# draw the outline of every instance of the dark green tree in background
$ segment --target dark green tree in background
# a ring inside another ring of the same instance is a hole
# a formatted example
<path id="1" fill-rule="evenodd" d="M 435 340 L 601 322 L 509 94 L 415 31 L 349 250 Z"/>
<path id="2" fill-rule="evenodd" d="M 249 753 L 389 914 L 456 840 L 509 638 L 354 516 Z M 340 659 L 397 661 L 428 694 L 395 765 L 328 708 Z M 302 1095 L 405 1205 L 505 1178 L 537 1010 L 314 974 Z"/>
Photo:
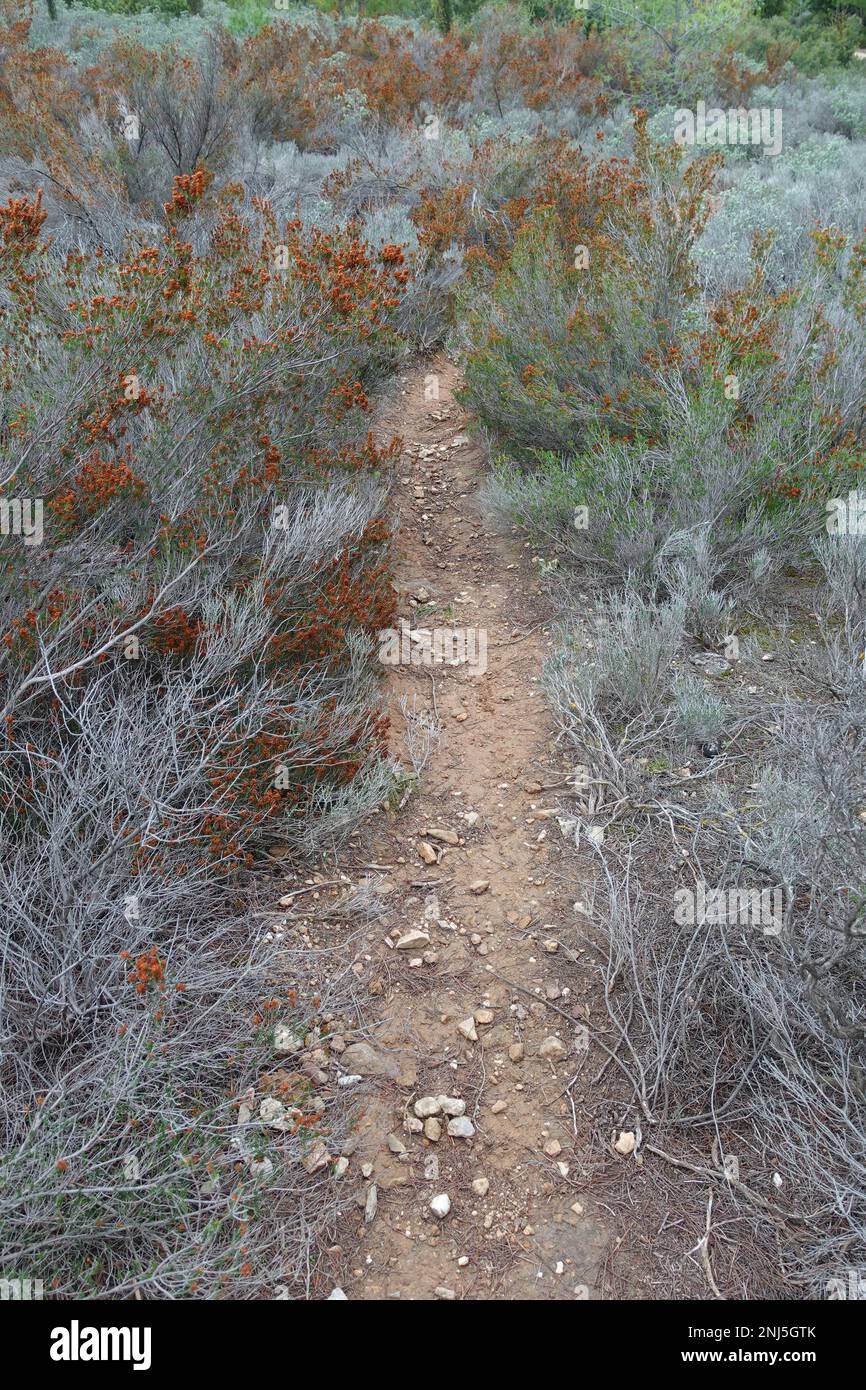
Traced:
<path id="1" fill-rule="evenodd" d="M 433 0 L 433 13 L 435 22 L 442 33 L 445 34 L 449 32 L 452 26 L 453 21 L 452 0 Z"/>

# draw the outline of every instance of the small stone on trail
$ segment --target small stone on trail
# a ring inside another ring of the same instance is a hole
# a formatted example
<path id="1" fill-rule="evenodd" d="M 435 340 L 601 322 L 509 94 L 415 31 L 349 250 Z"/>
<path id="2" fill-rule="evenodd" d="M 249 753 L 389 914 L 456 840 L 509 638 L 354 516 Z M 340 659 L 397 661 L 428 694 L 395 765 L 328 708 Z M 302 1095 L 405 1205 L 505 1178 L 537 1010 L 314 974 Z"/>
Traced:
<path id="1" fill-rule="evenodd" d="M 565 1054 L 566 1049 L 561 1040 L 551 1035 L 546 1038 L 541 1044 L 538 1051 L 539 1056 L 547 1058 L 559 1057 Z"/>
<path id="2" fill-rule="evenodd" d="M 453 847 L 459 845 L 459 837 L 455 830 L 435 828 L 428 828 L 424 833 L 427 839 L 434 839 Z"/>
<path id="3" fill-rule="evenodd" d="M 442 1193 L 434 1197 L 429 1204 L 430 1208 L 439 1219 L 443 1219 L 448 1216 L 451 1210 L 451 1202 L 448 1194 Z"/>
<path id="4" fill-rule="evenodd" d="M 458 1025 L 459 1032 L 469 1041 L 477 1041 L 477 1035 L 474 1018 L 470 1017 L 461 1021 Z"/>
<path id="5" fill-rule="evenodd" d="M 397 950 L 416 950 L 430 945 L 430 938 L 428 934 L 418 928 L 414 928 L 403 934 L 395 943 Z"/>
<path id="6" fill-rule="evenodd" d="M 451 1137 L 470 1138 L 474 1136 L 475 1132 L 475 1128 L 468 1116 L 462 1115 L 454 1118 L 449 1121 L 447 1127 L 447 1132 Z"/>
<path id="7" fill-rule="evenodd" d="M 482 1198 L 486 1196 L 489 1190 L 489 1180 L 485 1177 L 480 1177 L 473 1180 L 472 1185 L 472 1190 L 477 1196 Z"/>
<path id="8" fill-rule="evenodd" d="M 464 1114 L 466 1109 L 466 1102 L 462 1099 L 445 1095 L 441 1095 L 437 1097 L 441 1111 L 448 1116 L 459 1116 Z"/>
<path id="9" fill-rule="evenodd" d="M 619 1135 L 614 1145 L 615 1150 L 621 1155 L 626 1156 L 634 1152 L 636 1144 L 636 1137 L 633 1131 L 622 1131 Z"/>

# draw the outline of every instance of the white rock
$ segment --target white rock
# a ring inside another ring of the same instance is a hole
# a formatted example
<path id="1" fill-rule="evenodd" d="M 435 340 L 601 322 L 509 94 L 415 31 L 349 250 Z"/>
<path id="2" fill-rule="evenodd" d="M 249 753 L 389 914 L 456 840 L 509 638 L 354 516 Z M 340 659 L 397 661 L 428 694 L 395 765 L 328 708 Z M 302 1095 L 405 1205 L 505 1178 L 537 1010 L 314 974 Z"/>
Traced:
<path id="1" fill-rule="evenodd" d="M 435 1196 L 430 1203 L 430 1208 L 439 1219 L 444 1219 L 450 1213 L 451 1207 L 450 1197 L 446 1193 L 442 1193 Z"/>
<path id="2" fill-rule="evenodd" d="M 470 1017 L 458 1023 L 458 1031 L 469 1041 L 477 1041 L 477 1033 L 474 1018 Z"/>
<path id="3" fill-rule="evenodd" d="M 285 1112 L 285 1107 L 279 1100 L 273 1097 L 268 1097 L 261 1102 L 259 1110 L 259 1116 L 265 1123 L 272 1124 L 276 1121 L 282 1118 Z"/>
<path id="4" fill-rule="evenodd" d="M 564 1045 L 561 1040 L 551 1035 L 544 1039 L 539 1048 L 538 1055 L 547 1058 L 559 1057 L 563 1055 L 566 1050 Z"/>
<path id="5" fill-rule="evenodd" d="M 327 1301 L 349 1301 L 344 1291 L 340 1287 L 335 1287 L 328 1297 Z"/>
<path id="6" fill-rule="evenodd" d="M 364 1079 L 358 1074 L 352 1074 L 348 1075 L 339 1076 L 337 1084 L 341 1087 L 347 1087 L 355 1085 Z"/>
<path id="7" fill-rule="evenodd" d="M 322 1140 L 316 1139 L 301 1163 L 308 1173 L 313 1174 L 331 1162 L 331 1156 L 326 1146 Z"/>
<path id="8" fill-rule="evenodd" d="M 630 1131 L 621 1131 L 613 1146 L 619 1154 L 626 1156 L 634 1152 L 636 1141 L 635 1133 Z"/>
<path id="9" fill-rule="evenodd" d="M 442 1109 L 441 1098 L 433 1096 L 425 1096 L 418 1099 L 414 1104 L 413 1108 L 416 1116 L 422 1119 L 439 1114 Z"/>
<path id="10" fill-rule="evenodd" d="M 447 1132 L 451 1137 L 470 1138 L 474 1136 L 475 1132 L 475 1128 L 470 1119 L 465 1114 L 454 1118 L 449 1121 L 447 1127 Z"/>
<path id="11" fill-rule="evenodd" d="M 349 1167 L 349 1159 L 342 1155 L 336 1162 L 334 1170 L 334 1176 L 337 1178 L 343 1178 Z"/>
<path id="12" fill-rule="evenodd" d="M 377 1186 L 373 1183 L 368 1190 L 365 1206 L 365 1223 L 369 1224 L 374 1220 L 377 1210 L 378 1201 Z"/>
<path id="13" fill-rule="evenodd" d="M 430 945 L 430 938 L 427 933 L 417 928 L 410 930 L 399 937 L 395 944 L 397 950 L 417 950 Z"/>
<path id="14" fill-rule="evenodd" d="M 274 1049 L 278 1054 L 289 1055 L 299 1052 L 303 1047 L 303 1039 L 298 1037 L 289 1024 L 279 1023 L 274 1028 Z"/>
<path id="15" fill-rule="evenodd" d="M 264 1156 L 259 1157 L 254 1157 L 250 1162 L 250 1171 L 253 1177 L 258 1180 L 266 1179 L 272 1175 L 274 1171 L 274 1166 L 270 1159 Z"/>
<path id="16" fill-rule="evenodd" d="M 437 1098 L 441 1112 L 451 1117 L 460 1116 L 465 1114 L 466 1106 L 465 1100 L 440 1094 Z"/>
<path id="17" fill-rule="evenodd" d="M 453 847 L 459 845 L 459 836 L 455 831 L 449 828 L 442 829 L 442 828 L 435 827 L 426 830 L 424 833 L 428 839 L 434 839 Z"/>
<path id="18" fill-rule="evenodd" d="M 475 1194 L 482 1198 L 486 1196 L 489 1190 L 489 1180 L 485 1177 L 480 1177 L 473 1180 L 472 1185 L 472 1189 Z"/>
<path id="19" fill-rule="evenodd" d="M 445 1286 L 437 1286 L 435 1290 L 436 1297 L 442 1300 L 448 1301 L 452 1301 L 456 1300 L 456 1295 L 455 1291 Z"/>

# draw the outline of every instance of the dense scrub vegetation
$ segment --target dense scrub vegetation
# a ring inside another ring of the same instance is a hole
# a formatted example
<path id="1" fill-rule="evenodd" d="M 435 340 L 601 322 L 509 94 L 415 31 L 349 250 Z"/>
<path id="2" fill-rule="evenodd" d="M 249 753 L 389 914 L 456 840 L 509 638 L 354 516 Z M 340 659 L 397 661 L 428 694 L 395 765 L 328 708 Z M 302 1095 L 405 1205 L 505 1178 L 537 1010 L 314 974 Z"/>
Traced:
<path id="1" fill-rule="evenodd" d="M 308 1159 L 319 1134 L 346 1121 L 310 1084 L 274 1163 L 265 1137 L 238 1138 L 237 1109 L 284 1025 L 301 1034 L 346 1004 L 344 971 L 325 981 L 299 952 L 279 977 L 252 912 L 269 850 L 321 854 L 386 797 L 398 772 L 385 758 L 372 639 L 391 620 L 389 478 L 396 450 L 374 447 L 371 408 L 398 362 L 443 340 L 465 363 L 466 395 L 496 457 L 491 502 L 546 549 L 565 615 L 562 653 L 549 674 L 550 696 L 578 762 L 618 791 L 602 864 L 610 931 L 600 969 L 630 976 L 635 994 L 612 1023 L 627 1042 L 627 1098 L 672 1146 L 699 1132 L 780 1172 L 812 1240 L 756 1267 L 754 1291 L 811 1293 L 862 1257 L 866 1219 L 862 900 L 864 540 L 826 536 L 824 504 L 856 487 L 863 463 L 866 290 L 866 92 L 859 7 L 655 3 L 564 14 L 551 7 L 423 14 L 379 20 L 226 6 L 39 10 L 3 0 L 0 36 L 0 496 L 5 502 L 0 579 L 0 896 L 4 906 L 2 1271 L 7 1277 L 50 1265 L 55 1293 L 270 1297 L 278 1284 L 307 1289 L 309 1253 L 334 1208 L 327 1179 Z M 709 651 L 740 632 L 744 665 L 761 657 L 745 636 L 778 612 L 780 585 L 793 573 L 815 585 L 819 645 L 783 692 L 784 717 L 748 749 L 754 793 L 746 814 L 724 753 L 697 809 L 665 777 L 696 741 L 721 750 L 766 718 L 749 701 L 732 709 L 676 664 L 696 644 Z M 707 879 L 782 872 L 792 895 L 785 933 L 767 942 L 713 927 L 671 936 L 671 881 L 634 896 L 632 862 L 652 861 L 659 824 L 686 835 Z M 700 103 L 781 111 L 784 135 L 776 158 L 754 144 L 708 149 L 674 143 L 677 109 Z M 582 622 L 588 584 L 603 635 L 590 666 Z M 652 806 L 638 837 L 615 841 L 628 805 Z M 755 1211 L 757 1237 L 778 1229 Z"/>

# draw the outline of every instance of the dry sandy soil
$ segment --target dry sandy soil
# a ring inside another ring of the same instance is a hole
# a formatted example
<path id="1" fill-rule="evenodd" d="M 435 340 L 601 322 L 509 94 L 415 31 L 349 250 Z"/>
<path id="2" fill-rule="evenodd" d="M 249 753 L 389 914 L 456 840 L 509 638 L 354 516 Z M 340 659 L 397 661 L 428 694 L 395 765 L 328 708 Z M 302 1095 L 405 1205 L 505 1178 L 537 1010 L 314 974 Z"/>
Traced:
<path id="1" fill-rule="evenodd" d="M 473 627 L 487 632 L 487 670 L 445 664 L 390 667 L 388 681 L 395 755 L 405 757 L 401 700 L 437 718 L 442 730 L 416 790 L 397 813 L 381 816 L 363 851 L 383 875 L 388 910 L 370 936 L 368 1038 L 375 1057 L 356 1046 L 342 1059 L 345 1070 L 364 1071 L 370 1086 L 351 1164 L 357 1213 L 375 1184 L 376 1217 L 350 1221 L 357 1245 L 342 1280 L 348 1298 L 586 1299 L 605 1296 L 604 1276 L 621 1240 L 611 1210 L 594 1201 L 590 1189 L 590 1136 L 581 1110 L 588 1057 L 582 1025 L 591 1021 L 592 985 L 577 953 L 564 947 L 576 921 L 577 882 L 550 870 L 564 843 L 555 815 L 568 812 L 560 789 L 569 764 L 556 760 L 555 735 L 538 682 L 549 647 L 548 612 L 530 552 L 517 537 L 497 533 L 478 507 L 486 460 L 454 395 L 460 381 L 455 367 L 442 357 L 405 375 L 399 396 L 379 418 L 380 437 L 400 436 L 404 443 L 399 482 L 398 611 L 416 627 Z M 462 1100 L 475 1134 L 453 1138 L 441 1113 L 419 1134 L 415 1101 L 444 1095 Z M 430 942 L 400 950 L 395 940 L 415 928 L 427 933 Z M 449 1196 L 451 1212 L 442 1220 L 429 1207 L 433 1197 Z M 431 374 L 438 378 L 438 399 L 425 399 Z"/>

